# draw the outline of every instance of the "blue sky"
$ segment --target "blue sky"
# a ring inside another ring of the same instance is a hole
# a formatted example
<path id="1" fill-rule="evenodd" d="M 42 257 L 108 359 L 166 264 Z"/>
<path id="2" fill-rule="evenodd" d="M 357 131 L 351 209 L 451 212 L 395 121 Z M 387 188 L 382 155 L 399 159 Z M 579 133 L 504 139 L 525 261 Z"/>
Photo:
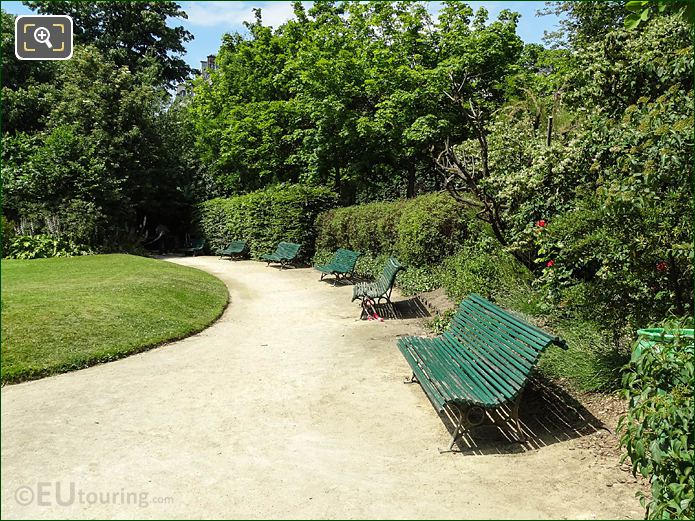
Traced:
<path id="1" fill-rule="evenodd" d="M 252 8 L 261 7 L 264 24 L 276 26 L 293 16 L 291 2 L 277 1 L 254 2 L 250 1 L 229 2 L 219 1 L 180 2 L 183 9 L 188 15 L 188 20 L 172 19 L 172 25 L 182 25 L 194 35 L 194 40 L 188 43 L 185 58 L 189 65 L 198 68 L 202 60 L 209 54 L 215 54 L 220 46 L 222 35 L 228 32 L 245 32 L 243 22 L 252 20 Z M 540 43 L 545 30 L 553 30 L 558 20 L 554 15 L 537 17 L 536 12 L 546 6 L 544 1 L 471 1 L 467 2 L 475 10 L 483 5 L 488 11 L 493 20 L 502 9 L 509 9 L 521 13 L 518 32 L 523 41 Z M 15 14 L 30 14 L 30 10 L 17 1 L 2 2 L 2 7 L 5 11 Z M 440 7 L 441 2 L 429 2 L 429 10 L 436 15 Z M 312 2 L 304 2 L 308 6 Z"/>

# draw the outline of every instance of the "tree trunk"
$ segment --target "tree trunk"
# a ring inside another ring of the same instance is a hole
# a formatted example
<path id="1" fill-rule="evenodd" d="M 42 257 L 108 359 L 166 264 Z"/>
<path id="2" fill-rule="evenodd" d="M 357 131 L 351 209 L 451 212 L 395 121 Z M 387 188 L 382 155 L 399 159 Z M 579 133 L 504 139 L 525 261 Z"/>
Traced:
<path id="1" fill-rule="evenodd" d="M 334 173 L 334 189 L 340 197 L 341 193 L 341 178 L 340 167 L 336 165 L 334 168 L 335 172 Z"/>

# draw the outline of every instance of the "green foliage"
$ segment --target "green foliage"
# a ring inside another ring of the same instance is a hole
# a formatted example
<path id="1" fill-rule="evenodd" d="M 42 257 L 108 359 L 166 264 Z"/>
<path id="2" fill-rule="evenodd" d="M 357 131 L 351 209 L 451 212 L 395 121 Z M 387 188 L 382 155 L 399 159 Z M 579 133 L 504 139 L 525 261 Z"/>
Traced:
<path id="1" fill-rule="evenodd" d="M 456 308 L 452 308 L 442 313 L 436 315 L 428 321 L 427 326 L 434 335 L 439 335 L 446 331 L 452 319 L 456 312 Z"/>
<path id="2" fill-rule="evenodd" d="M 632 13 L 625 17 L 624 23 L 626 28 L 633 29 L 647 21 L 656 14 L 663 14 L 669 12 L 678 12 L 691 26 L 695 18 L 695 8 L 692 1 L 684 0 L 671 0 L 667 1 L 651 0 L 630 0 L 625 5 L 625 9 Z"/>
<path id="3" fill-rule="evenodd" d="M 693 484 L 694 454 L 692 442 L 695 429 L 695 415 L 693 358 L 695 354 L 692 333 L 690 337 L 682 336 L 677 329 L 671 330 L 667 327 L 666 333 L 672 333 L 675 338 L 654 344 L 637 342 L 629 364 L 625 367 L 622 381 L 625 396 L 629 401 L 628 413 L 620 420 L 621 443 L 631 461 L 633 473 L 639 473 L 651 481 L 651 498 L 640 494 L 640 500 L 647 509 L 647 518 L 652 519 L 693 519 L 695 515 L 695 496 Z"/>
<path id="4" fill-rule="evenodd" d="M 316 237 L 315 220 L 318 214 L 335 205 L 336 201 L 335 194 L 328 189 L 296 184 L 298 185 L 278 185 L 244 195 L 224 199 L 220 198 L 210 200 L 200 204 L 198 221 L 201 234 L 206 240 L 209 249 L 213 251 L 224 248 L 230 240 L 246 240 L 251 254 L 256 257 L 262 254 L 273 252 L 279 241 L 297 242 L 302 245 L 299 255 L 303 260 L 313 256 Z"/>
<path id="5" fill-rule="evenodd" d="M 460 242 L 473 233 L 480 233 L 479 226 L 463 208 L 446 194 L 434 193 L 407 200 L 367 204 L 335 209 L 320 215 L 317 224 L 317 250 L 334 250 L 341 247 L 372 255 L 393 255 L 409 267 L 423 267 L 433 265 L 454 252 Z"/>
<path id="6" fill-rule="evenodd" d="M 399 274 L 397 280 L 397 285 L 405 295 L 413 295 L 420 292 L 425 292 L 435 290 L 442 285 L 441 277 L 438 269 L 426 266 L 424 267 L 412 266 Z"/>
<path id="7" fill-rule="evenodd" d="M 70 15 L 73 20 L 75 43 L 83 45 L 93 45 L 102 53 L 115 62 L 118 67 L 126 66 L 133 74 L 145 69 L 157 77 L 157 81 L 171 87 L 174 82 L 184 80 L 191 71 L 182 57 L 185 52 L 184 43 L 193 39 L 193 35 L 181 26 L 171 27 L 169 21 L 180 17 L 187 18 L 186 13 L 182 11 L 177 3 L 168 1 L 140 2 L 98 1 L 100 2 L 53 0 L 25 1 L 26 5 L 42 14 L 53 14 Z"/>
<path id="8" fill-rule="evenodd" d="M 433 20 L 423 2 L 316 2 L 308 11 L 299 3 L 294 4 L 295 18 L 274 29 L 263 25 L 260 9 L 254 22 L 247 23 L 248 35 L 225 35 L 216 62 L 218 69 L 211 74 L 211 81 L 201 78 L 195 81 L 195 94 L 189 109 L 197 130 L 196 147 L 214 179 L 227 194 L 245 192 L 278 182 L 310 182 L 332 187 L 340 194 L 342 203 L 374 200 L 383 193 L 389 198 L 414 195 L 440 183 L 430 159 L 430 148 L 450 136 L 458 138 L 470 130 L 470 122 L 459 106 L 449 102 L 445 94 L 452 80 L 468 79 L 462 96 L 472 96 L 490 111 L 502 103 L 507 86 L 504 79 L 518 70 L 515 63 L 524 45 L 516 33 L 517 15 L 504 10 L 496 20 L 489 20 L 485 8 L 475 14 L 469 6 L 456 2 L 444 2 L 438 21 Z"/>
<path id="9" fill-rule="evenodd" d="M 553 314 L 539 319 L 548 321 L 552 328 L 567 344 L 567 350 L 551 345 L 539 362 L 539 370 L 546 376 L 568 383 L 572 388 L 585 392 L 607 392 L 615 390 L 619 386 L 620 370 L 629 358 L 629 352 L 623 344 L 621 337 L 617 337 L 613 331 L 606 330 L 602 324 L 584 319 L 562 319 Z"/>
<path id="10" fill-rule="evenodd" d="M 73 58 L 62 62 L 21 62 L 14 57 L 14 16 L 2 12 L 3 110 L 2 163 L 3 213 L 17 223 L 26 235 L 46 234 L 63 237 L 99 250 L 121 250 L 122 240 L 147 217 L 151 229 L 162 223 L 181 236 L 189 230 L 193 208 L 207 182 L 206 176 L 197 174 L 198 160 L 191 149 L 193 126 L 182 117 L 184 113 L 177 105 L 171 106 L 167 85 L 188 75 L 189 68 L 178 54 L 184 52 L 183 43 L 192 36 L 181 27 L 168 27 L 167 16 L 186 16 L 175 3 L 69 2 L 29 2 L 30 7 L 46 13 L 71 14 L 75 20 L 76 42 Z"/>
<path id="11" fill-rule="evenodd" d="M 544 268 L 539 283 L 546 291 L 549 305 L 563 307 L 569 315 L 579 313 L 617 328 L 634 328 L 672 313 L 680 316 L 692 312 L 692 270 L 693 242 L 690 174 L 692 162 L 692 148 L 686 145 L 693 133 L 692 96 L 674 87 L 651 103 L 646 100 L 628 108 L 622 121 L 615 123 L 603 121 L 604 127 L 600 132 L 607 133 L 605 145 L 595 144 L 594 129 L 588 130 L 576 148 L 591 147 L 595 159 L 589 169 L 597 173 L 595 192 L 574 200 L 574 208 L 549 219 L 549 224 L 537 233 L 540 261 Z"/>
<path id="12" fill-rule="evenodd" d="M 104 57 L 94 47 L 77 47 L 72 59 L 61 63 L 56 75 L 63 86 L 52 95 L 52 105 L 43 130 L 33 133 L 17 132 L 4 134 L 2 155 L 3 211 L 17 222 L 26 222 L 33 233 L 72 234 L 74 240 L 98 248 L 114 248 L 124 230 L 148 217 L 152 227 L 164 223 L 182 233 L 189 227 L 196 196 L 195 164 L 191 159 L 187 134 L 190 128 L 181 118 L 182 112 L 174 108 L 161 115 L 167 95 L 157 85 Z M 62 231 L 54 230 L 57 221 Z"/>
<path id="13" fill-rule="evenodd" d="M 486 237 L 481 240 L 475 241 L 468 241 L 456 254 L 445 259 L 441 268 L 441 281 L 448 295 L 457 303 L 471 293 L 477 293 L 493 301 L 511 302 L 515 296 L 528 293 L 530 289 L 531 273 L 509 254 L 505 252 L 492 238 Z"/>
<path id="14" fill-rule="evenodd" d="M 546 42 L 555 47 L 569 46 L 575 49 L 582 49 L 593 42 L 602 39 L 607 34 L 621 26 L 627 13 L 623 1 L 610 0 L 586 2 L 567 1 L 545 4 L 551 6 L 540 12 L 544 14 L 555 14 L 559 19 L 559 30 L 551 33 L 544 38 Z"/>
<path id="15" fill-rule="evenodd" d="M 3 257 L 10 259 L 34 259 L 56 257 L 69 257 L 79 255 L 86 255 L 94 253 L 85 246 L 76 244 L 69 240 L 64 238 L 58 238 L 46 235 L 39 235 L 31 236 L 20 235 L 12 237 L 8 242 L 7 248 L 3 247 Z"/>
<path id="16" fill-rule="evenodd" d="M 622 118 L 626 109 L 631 105 L 638 104 L 641 97 L 653 101 L 674 86 L 686 94 L 693 91 L 693 65 L 691 29 L 678 15 L 656 17 L 641 31 L 631 31 L 620 27 L 577 53 L 574 72 L 567 80 L 573 92 L 568 93 L 568 100 L 586 108 L 589 114 L 605 113 L 609 117 Z M 633 81 L 638 77 L 642 81 Z"/>
<path id="17" fill-rule="evenodd" d="M 2 250 L 0 253 L 2 254 L 3 258 L 9 250 L 10 245 L 16 235 L 15 226 L 14 222 L 8 219 L 4 216 L 0 216 L 2 239 Z"/>

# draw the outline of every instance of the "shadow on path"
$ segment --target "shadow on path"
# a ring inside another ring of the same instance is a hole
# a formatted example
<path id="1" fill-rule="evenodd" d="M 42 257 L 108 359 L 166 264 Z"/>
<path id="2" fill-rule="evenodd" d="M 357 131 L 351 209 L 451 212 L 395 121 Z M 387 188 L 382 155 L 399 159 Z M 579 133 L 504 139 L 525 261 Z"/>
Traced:
<path id="1" fill-rule="evenodd" d="M 396 301 L 391 303 L 382 302 L 374 306 L 377 313 L 386 320 L 397 320 L 419 318 L 426 318 L 431 316 L 429 311 L 417 297 L 413 297 L 405 300 Z"/>
<path id="2" fill-rule="evenodd" d="M 487 412 L 488 421 L 494 419 L 495 424 L 486 423 L 465 432 L 455 445 L 454 452 L 471 455 L 505 454 L 520 453 L 539 449 L 543 447 L 592 434 L 602 430 L 611 431 L 605 425 L 562 388 L 536 374 L 531 380 L 524 391 L 519 412 L 522 428 L 528 439 L 523 443 L 518 442 L 512 431 L 504 427 L 505 422 L 510 416 L 510 408 L 505 406 L 491 412 Z M 447 409 L 444 413 L 438 413 L 451 435 L 454 431 L 454 415 Z"/>

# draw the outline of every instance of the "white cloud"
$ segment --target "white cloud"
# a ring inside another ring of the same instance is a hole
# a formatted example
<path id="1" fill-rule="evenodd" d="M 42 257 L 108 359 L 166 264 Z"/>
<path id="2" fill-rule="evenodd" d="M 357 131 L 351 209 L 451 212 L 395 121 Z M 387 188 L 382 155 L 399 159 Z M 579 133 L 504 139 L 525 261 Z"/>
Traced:
<path id="1" fill-rule="evenodd" d="M 245 21 L 253 21 L 253 8 L 261 8 L 263 23 L 275 27 L 294 17 L 291 2 L 242 2 L 206 1 L 204 2 L 183 2 L 182 7 L 188 15 L 188 24 L 206 27 L 233 26 L 239 26 Z"/>

